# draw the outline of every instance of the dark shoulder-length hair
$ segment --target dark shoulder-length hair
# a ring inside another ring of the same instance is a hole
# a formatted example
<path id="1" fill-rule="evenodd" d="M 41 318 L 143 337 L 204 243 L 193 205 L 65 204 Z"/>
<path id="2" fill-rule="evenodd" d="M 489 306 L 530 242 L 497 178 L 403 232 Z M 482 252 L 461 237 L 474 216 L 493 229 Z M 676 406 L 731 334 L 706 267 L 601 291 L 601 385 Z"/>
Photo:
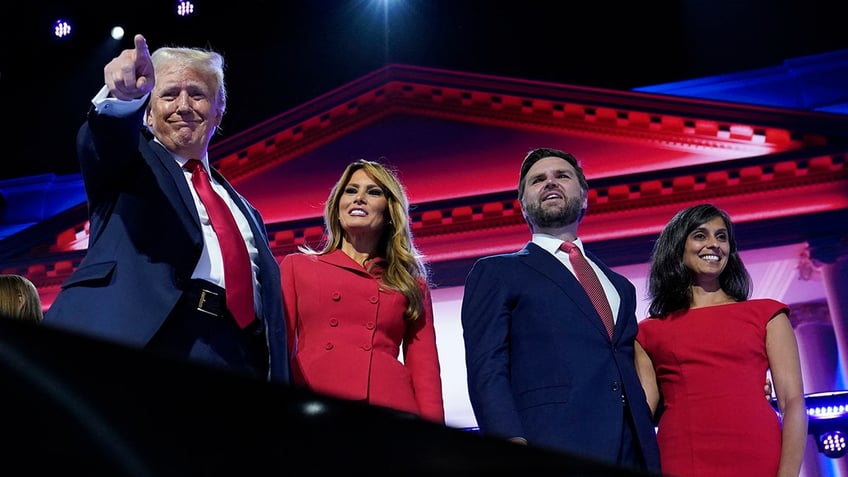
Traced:
<path id="1" fill-rule="evenodd" d="M 651 300 L 648 312 L 651 317 L 663 317 L 673 312 L 688 309 L 691 304 L 693 275 L 683 262 L 684 249 L 687 238 L 692 231 L 716 217 L 720 217 L 726 224 L 730 249 L 727 263 L 719 278 L 720 285 L 724 292 L 738 301 L 744 301 L 749 298 L 751 290 L 751 278 L 739 254 L 732 222 L 728 214 L 714 205 L 707 203 L 692 206 L 678 212 L 663 229 L 653 248 L 648 283 L 649 296 Z"/>
<path id="2" fill-rule="evenodd" d="M 429 286 L 429 270 L 422 255 L 414 244 L 409 217 L 409 203 L 405 189 L 393 169 L 379 162 L 360 159 L 349 164 L 331 190 L 324 207 L 325 240 L 320 250 L 314 252 L 303 246 L 300 250 L 307 253 L 327 254 L 341 247 L 344 232 L 340 224 L 339 205 L 346 186 L 356 171 L 362 170 L 382 188 L 387 200 L 387 221 L 378 245 L 377 254 L 386 260 L 386 267 L 382 275 L 382 281 L 385 286 L 400 292 L 407 298 L 407 308 L 404 316 L 410 320 L 415 320 L 424 313 L 424 292 L 422 287 Z"/>

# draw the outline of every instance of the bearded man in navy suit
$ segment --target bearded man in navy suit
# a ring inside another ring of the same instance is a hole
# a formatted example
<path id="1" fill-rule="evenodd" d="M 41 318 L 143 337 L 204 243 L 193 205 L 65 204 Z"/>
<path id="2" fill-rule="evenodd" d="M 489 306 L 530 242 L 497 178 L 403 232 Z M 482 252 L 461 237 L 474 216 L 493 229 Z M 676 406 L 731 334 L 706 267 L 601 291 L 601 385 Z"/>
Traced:
<path id="1" fill-rule="evenodd" d="M 541 148 L 530 151 L 521 165 L 518 192 L 522 212 L 532 232 L 532 240 L 518 252 L 480 258 L 467 275 L 461 312 L 470 398 L 479 429 L 484 434 L 588 458 L 633 470 L 659 473 L 659 456 L 651 414 L 634 365 L 634 342 L 637 331 L 635 287 L 625 278 L 609 269 L 588 251 L 584 252 L 599 277 L 615 320 L 611 338 L 589 297 L 575 275 L 568 255 L 559 248 L 567 240 L 583 250 L 577 228 L 588 207 L 588 184 L 577 158 L 557 149 Z"/>
<path id="2" fill-rule="evenodd" d="M 77 149 L 86 190 L 90 223 L 89 245 L 85 258 L 71 275 L 45 315 L 44 324 L 265 380 L 289 382 L 289 369 L 278 264 L 269 247 L 265 225 L 260 215 L 209 163 L 208 146 L 224 115 L 227 99 L 223 57 L 214 51 L 195 48 L 160 48 L 150 55 L 145 37 L 136 34 L 133 48 L 124 50 L 104 67 L 104 86 L 93 99 L 88 118 L 78 133 Z M 242 281 L 229 283 L 216 231 L 192 181 L 192 174 L 184 166 L 193 158 L 211 177 L 211 188 L 227 205 L 221 208 L 235 220 L 234 244 L 244 239 Z M 238 324 L 225 296 L 236 285 L 243 285 Z"/>

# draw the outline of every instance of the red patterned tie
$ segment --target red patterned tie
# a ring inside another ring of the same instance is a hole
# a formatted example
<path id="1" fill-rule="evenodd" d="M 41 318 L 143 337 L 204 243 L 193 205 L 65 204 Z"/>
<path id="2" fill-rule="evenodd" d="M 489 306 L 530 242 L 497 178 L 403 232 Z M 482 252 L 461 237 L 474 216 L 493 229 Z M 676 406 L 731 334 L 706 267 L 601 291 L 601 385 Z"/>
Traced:
<path id="1" fill-rule="evenodd" d="M 192 159 L 187 162 L 185 166 L 192 174 L 191 180 L 197 193 L 205 207 L 213 228 L 218 238 L 223 258 L 226 300 L 226 305 L 241 328 L 247 327 L 255 318 L 253 295 L 253 283 L 251 263 L 245 242 L 232 213 L 223 198 L 212 189 L 210 181 L 205 169 L 200 160 Z"/>
<path id="2" fill-rule="evenodd" d="M 613 318 L 611 308 L 607 299 L 603 288 L 596 274 L 589 263 L 582 254 L 580 248 L 571 242 L 564 241 L 559 248 L 567 253 L 579 281 L 584 288 L 600 317 L 609 336 L 612 337 L 613 329 Z"/>

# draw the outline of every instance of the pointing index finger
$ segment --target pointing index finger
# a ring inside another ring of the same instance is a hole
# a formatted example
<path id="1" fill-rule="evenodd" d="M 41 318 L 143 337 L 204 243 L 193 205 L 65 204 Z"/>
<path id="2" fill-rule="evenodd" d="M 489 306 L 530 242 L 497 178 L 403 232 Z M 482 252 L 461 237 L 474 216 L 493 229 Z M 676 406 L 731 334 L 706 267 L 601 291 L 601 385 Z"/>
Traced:
<path id="1" fill-rule="evenodd" d="M 137 61 L 139 58 L 144 59 L 149 59 L 150 55 L 148 46 L 146 40 L 143 35 L 137 33 L 134 37 L 134 44 L 137 55 Z"/>

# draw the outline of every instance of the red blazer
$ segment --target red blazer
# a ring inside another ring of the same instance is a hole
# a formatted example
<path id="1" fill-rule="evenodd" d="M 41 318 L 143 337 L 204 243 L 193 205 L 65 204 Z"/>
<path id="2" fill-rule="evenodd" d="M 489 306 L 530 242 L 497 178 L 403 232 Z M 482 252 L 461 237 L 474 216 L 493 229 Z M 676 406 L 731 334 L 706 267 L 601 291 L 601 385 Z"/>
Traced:
<path id="1" fill-rule="evenodd" d="M 325 255 L 294 253 L 285 256 L 281 263 L 282 289 L 286 316 L 293 382 L 320 393 L 351 400 L 364 400 L 372 404 L 412 413 L 433 421 L 444 423 L 444 407 L 431 299 L 428 287 L 421 286 L 425 293 L 425 313 L 413 322 L 403 319 L 407 301 L 401 293 L 380 287 L 381 266 L 375 263 L 371 274 L 339 249 Z"/>

